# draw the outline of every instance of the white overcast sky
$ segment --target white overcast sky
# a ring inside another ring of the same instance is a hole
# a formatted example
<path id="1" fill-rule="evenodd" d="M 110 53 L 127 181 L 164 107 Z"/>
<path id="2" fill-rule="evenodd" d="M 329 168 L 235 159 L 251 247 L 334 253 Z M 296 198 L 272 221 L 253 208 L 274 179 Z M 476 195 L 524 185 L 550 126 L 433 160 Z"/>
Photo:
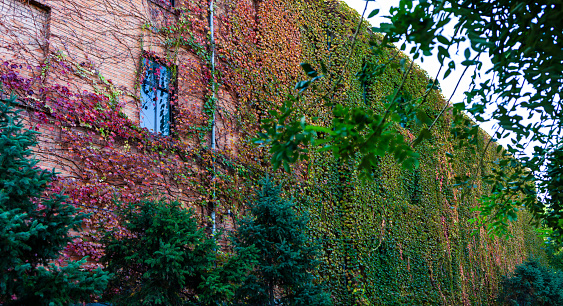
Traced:
<path id="1" fill-rule="evenodd" d="M 398 5 L 399 0 L 379 0 L 367 2 L 368 6 L 365 15 L 366 18 L 374 9 L 380 9 L 379 15 L 368 20 L 372 25 L 378 27 L 381 22 L 389 22 L 382 16 L 388 16 L 390 7 Z M 447 79 L 442 79 L 446 69 L 442 68 L 441 74 L 438 78 L 444 96 L 449 99 L 452 94 L 461 75 L 464 69 L 457 69 L 450 74 Z M 429 57 L 419 58 L 415 62 L 425 70 L 433 79 L 441 66 L 434 55 Z M 470 68 L 462 79 L 458 88 L 455 92 L 450 102 L 455 103 L 460 102 L 464 100 L 464 93 L 469 87 L 473 72 Z M 342 0 L 361 14 L 366 6 L 366 1 L 362 0 Z M 491 136 L 496 128 L 494 121 L 480 126 L 484 128 Z M 484 65 L 484 71 L 488 69 L 487 67 L 492 67 L 488 58 L 480 58 Z M 463 49 L 456 60 L 456 55 L 451 55 L 458 63 L 464 60 Z M 508 140 L 500 140 L 500 143 L 507 144 Z M 411 47 L 407 47 L 407 52 Z"/>

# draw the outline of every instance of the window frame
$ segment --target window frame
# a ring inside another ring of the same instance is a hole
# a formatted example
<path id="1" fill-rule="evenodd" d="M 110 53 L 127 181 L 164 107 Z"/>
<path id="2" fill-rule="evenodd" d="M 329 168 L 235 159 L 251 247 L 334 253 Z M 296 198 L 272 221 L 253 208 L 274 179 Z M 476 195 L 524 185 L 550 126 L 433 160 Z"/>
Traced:
<path id="1" fill-rule="evenodd" d="M 139 126 L 148 130 L 150 134 L 165 137 L 169 136 L 172 134 L 174 118 L 174 106 L 172 102 L 176 94 L 177 79 L 173 72 L 173 68 L 175 65 L 166 61 L 152 53 L 143 51 L 140 61 L 139 96 L 140 101 L 139 112 Z M 155 114 L 154 129 L 152 129 L 143 124 L 143 110 L 146 102 L 143 97 L 144 86 L 147 86 L 146 81 L 149 76 L 148 73 L 154 64 L 166 68 L 169 74 L 167 87 L 161 87 L 160 79 L 157 81 L 156 90 L 153 97 L 158 97 L 159 92 L 167 92 L 168 125 L 166 133 L 162 133 L 162 124 L 158 117 L 158 111 L 160 104 L 158 100 L 154 102 L 154 112 Z M 150 62 L 151 66 L 147 66 L 146 60 Z"/>
<path id="2" fill-rule="evenodd" d="M 172 10 L 175 8 L 177 0 L 148 0 L 151 2 L 163 8 L 168 10 Z"/>

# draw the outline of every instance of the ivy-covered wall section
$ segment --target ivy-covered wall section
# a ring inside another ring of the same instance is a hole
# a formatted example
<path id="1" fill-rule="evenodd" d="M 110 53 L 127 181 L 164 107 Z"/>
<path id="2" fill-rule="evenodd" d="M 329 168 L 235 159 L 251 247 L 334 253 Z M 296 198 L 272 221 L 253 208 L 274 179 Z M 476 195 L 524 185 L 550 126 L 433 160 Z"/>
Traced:
<path id="1" fill-rule="evenodd" d="M 450 132 L 451 115 L 444 115 L 434 126 L 431 139 L 417 146 L 416 150 L 421 156 L 419 169 L 406 171 L 390 157 L 382 158 L 372 181 L 360 180 L 354 163 L 340 161 L 329 152 L 312 152 L 309 162 L 297 166 L 291 179 L 282 173 L 277 174 L 280 180 L 286 181 L 288 193 L 301 200 L 303 210 L 311 214 L 310 228 L 323 245 L 323 258 L 319 276 L 327 282 L 337 305 L 494 305 L 499 279 L 527 257 L 541 255 L 541 241 L 528 223 L 529 218 L 523 213 L 511 229 L 513 238 L 507 240 L 492 238 L 469 222 L 477 214 L 471 210 L 491 187 L 478 178 L 473 189 L 462 188 L 456 184 L 456 176 L 475 175 L 481 162 L 490 171 L 499 155 L 496 144 L 488 144 L 490 137 L 483 132 L 478 139 L 464 147 L 458 147 Z M 370 42 L 382 40 L 369 31 L 366 23 L 362 24 L 354 42 L 354 36 L 359 20 L 358 13 L 338 1 L 304 1 L 264 1 L 259 4 L 257 30 L 259 39 L 254 52 L 258 52 L 261 66 L 253 65 L 258 71 L 241 78 L 248 87 L 261 84 L 250 93 L 254 111 L 274 107 L 290 92 L 296 94 L 292 87 L 296 81 L 307 79 L 303 73 L 296 75 L 296 57 L 320 71 L 323 64 L 328 68 L 327 77 L 305 93 L 298 114 L 322 122 L 330 123 L 332 112 L 320 97 L 329 94 L 333 102 L 352 107 L 363 106 L 381 112 L 385 110 L 382 100 L 400 86 L 405 70 L 398 63 L 406 57 L 396 49 L 384 49 L 383 53 L 373 54 Z M 400 92 L 405 99 L 421 102 L 431 80 L 427 74 L 415 66 Z M 397 62 L 397 68 L 388 68 L 383 76 L 366 84 L 360 82 L 358 74 L 367 60 L 378 63 Z M 431 120 L 437 117 L 446 102 L 439 90 L 432 90 L 424 100 L 422 109 Z M 406 111 L 396 129 L 407 139 L 414 140 L 418 130 Z M 299 37 L 299 44 L 288 49 L 293 37 Z M 274 53 L 275 63 L 268 60 Z M 280 22 L 286 24 L 278 32 Z M 333 87 L 340 77 L 342 83 Z"/>
<path id="2" fill-rule="evenodd" d="M 215 227 L 229 229 L 245 211 L 244 204 L 257 180 L 272 171 L 267 150 L 253 143 L 262 120 L 270 117 L 269 110 L 278 108 L 290 93 L 296 95 L 295 84 L 307 78 L 298 64 L 306 62 L 319 71 L 326 68 L 325 76 L 305 92 L 295 106 L 298 114 L 320 125 L 331 123 L 332 107 L 325 103 L 327 97 L 335 105 L 366 108 L 381 113 L 385 111 L 383 100 L 399 88 L 404 101 L 397 110 L 396 131 L 412 142 L 420 129 L 408 108 L 415 103 L 430 121 L 435 119 L 447 103 L 437 89 L 428 90 L 431 79 L 415 65 L 409 71 L 410 60 L 395 48 L 373 49 L 381 40 L 354 11 L 338 0 L 263 0 L 259 1 L 217 0 L 215 6 L 215 46 L 210 45 L 209 2 L 191 0 L 177 1 L 176 8 L 168 8 L 165 2 L 138 0 L 125 10 L 128 31 L 121 30 L 119 22 L 105 32 L 127 35 L 127 52 L 118 48 L 112 53 L 74 55 L 87 43 L 79 37 L 58 33 L 36 68 L 15 59 L 0 66 L 0 79 L 7 90 L 16 90 L 31 126 L 44 134 L 36 153 L 44 162 L 63 173 L 52 189 L 65 189 L 72 203 L 91 214 L 82 237 L 67 248 L 67 257 L 89 255 L 93 266 L 104 252 L 99 238 L 108 230 L 121 228 L 113 211 L 116 200 L 133 203 L 144 197 L 165 197 L 197 209 L 201 226 L 212 229 L 211 211 L 216 213 Z M 301 210 L 311 215 L 310 231 L 322 244 L 321 268 L 316 273 L 328 286 L 336 305 L 493 305 L 500 278 L 529 256 L 541 255 L 540 241 L 523 212 L 511 227 L 512 239 L 492 238 L 468 221 L 477 215 L 471 210 L 491 188 L 479 177 L 490 172 L 501 152 L 485 133 L 463 146 L 458 146 L 450 131 L 452 117 L 447 110 L 431 130 L 432 136 L 415 147 L 420 156 L 420 167 L 407 171 L 390 156 L 381 158 L 371 180 L 361 180 L 355 163 L 362 157 L 346 161 L 310 147 L 309 160 L 297 163 L 290 174 L 280 171 L 271 174 L 284 184 L 286 194 L 299 200 Z M 160 138 L 140 127 L 138 113 L 143 57 L 158 59 L 160 64 L 169 67 L 175 82 L 172 86 L 170 135 Z M 57 31 L 57 16 L 77 16 L 72 8 L 88 14 L 89 6 L 64 0 L 41 2 L 51 6 L 51 32 Z M 384 75 L 362 82 L 362 69 L 366 63 L 388 63 Z M 108 20 L 121 20 L 111 1 L 98 1 Z M 476 176 L 472 188 L 458 186 L 455 178 L 461 176 Z M 216 149 L 209 145 L 213 124 L 222 140 Z M 103 76 L 103 71 L 132 77 L 114 82 Z M 211 59 L 213 47 L 217 51 L 215 71 Z"/>

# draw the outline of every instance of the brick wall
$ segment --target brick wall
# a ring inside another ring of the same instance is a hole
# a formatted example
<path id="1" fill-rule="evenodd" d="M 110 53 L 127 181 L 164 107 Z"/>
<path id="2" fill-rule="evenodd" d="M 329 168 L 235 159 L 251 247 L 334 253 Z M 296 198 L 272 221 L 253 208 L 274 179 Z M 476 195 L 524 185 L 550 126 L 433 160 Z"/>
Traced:
<path id="1" fill-rule="evenodd" d="M 138 123 L 140 105 L 138 87 L 141 54 L 143 50 L 164 58 L 168 50 L 164 49 L 164 37 L 155 32 L 153 26 L 160 27 L 173 22 L 178 18 L 177 14 L 157 0 L 106 1 L 102 0 L 42 0 L 38 1 L 18 0 L 0 0 L 0 59 L 20 63 L 25 62 L 32 68 L 48 61 L 48 56 L 62 56 L 83 75 L 61 74 L 52 66 L 45 70 L 40 78 L 47 84 L 59 84 L 70 87 L 75 92 L 99 90 L 99 87 L 108 86 L 99 79 L 102 77 L 122 93 L 118 98 L 124 106 L 124 111 L 130 119 Z M 176 57 L 176 63 L 190 63 L 185 71 L 178 71 L 178 97 L 181 107 L 189 108 L 196 112 L 201 112 L 205 97 L 201 88 L 197 87 L 204 64 L 195 54 L 185 48 L 181 48 Z M 219 88 L 218 93 L 217 136 L 216 140 L 220 149 L 234 151 L 234 144 L 237 140 L 236 127 L 230 115 L 235 112 L 236 102 L 231 93 Z M 23 69 L 22 76 L 38 75 L 43 72 L 33 69 Z M 219 0 L 217 13 L 221 14 L 225 9 Z M 46 132 L 53 132 L 54 128 L 46 127 Z"/>
<path id="2" fill-rule="evenodd" d="M 0 57 L 5 60 L 16 60 L 23 64 L 31 66 L 37 66 L 45 57 L 47 49 L 49 33 L 49 23 L 50 9 L 38 3 L 27 3 L 16 0 L 0 0 L 0 34 Z"/>
<path id="3" fill-rule="evenodd" d="M 178 20 L 178 14 L 158 0 L 138 0 L 118 1 L 96 0 L 0 0 L 0 60 L 23 64 L 19 72 L 22 77 L 34 78 L 32 87 L 61 85 L 67 87 L 74 93 L 93 93 L 104 94 L 119 91 L 118 100 L 128 118 L 138 124 L 140 107 L 139 88 L 141 61 L 144 51 L 160 58 L 175 58 L 172 64 L 178 67 L 176 93 L 178 97 L 176 108 L 190 109 L 192 117 L 185 120 L 201 117 L 207 97 L 202 78 L 208 66 L 189 48 L 179 48 L 174 56 L 164 47 L 166 38 L 155 30 Z M 34 118 L 42 115 L 41 110 L 26 106 L 23 113 L 28 119 L 29 127 L 41 132 L 39 145 L 34 149 L 42 167 L 57 170 L 63 179 L 82 179 L 80 168 L 82 161 L 66 159 L 63 153 L 74 149 L 62 142 L 62 128 L 53 121 L 39 123 Z M 217 149 L 236 157 L 236 145 L 240 138 L 235 117 L 238 102 L 234 94 L 225 88 L 217 88 L 217 131 L 216 135 Z M 164 192 L 190 206 L 196 206 L 201 217 L 209 214 L 208 208 L 197 206 L 201 199 L 195 191 L 187 192 L 177 185 Z M 219 227 L 229 229 L 233 228 L 233 220 L 227 208 L 219 208 L 217 220 Z M 20 97 L 31 97 L 38 100 L 45 100 L 48 93 L 35 93 L 19 92 Z M 226 9 L 222 1 L 217 1 L 217 15 L 224 14 Z M 124 147 L 114 154 L 135 154 L 134 149 Z M 185 142 L 191 142 L 194 147 L 200 144 L 194 139 L 186 137 Z M 115 178 L 106 178 L 109 183 L 121 184 Z M 206 133 L 205 143 L 210 144 L 210 133 Z M 220 36 L 221 25 L 217 20 L 217 35 Z M 76 127 L 65 127 L 80 131 Z M 64 67 L 54 62 L 62 62 Z M 207 20 L 200 20 L 203 25 Z"/>

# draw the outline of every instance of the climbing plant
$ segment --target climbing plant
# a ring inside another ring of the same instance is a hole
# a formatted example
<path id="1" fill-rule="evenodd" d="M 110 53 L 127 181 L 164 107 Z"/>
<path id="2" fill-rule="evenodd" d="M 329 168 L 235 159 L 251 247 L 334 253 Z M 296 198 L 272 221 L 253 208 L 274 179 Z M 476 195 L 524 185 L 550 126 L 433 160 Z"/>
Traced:
<path id="1" fill-rule="evenodd" d="M 562 69 L 561 53 L 557 45 L 562 28 L 554 24 L 563 12 L 560 2 L 533 3 L 526 1 L 402 1 L 390 11 L 389 22 L 371 30 L 384 33 L 384 37 L 369 42 L 377 54 L 391 43 L 404 39 L 401 49 L 406 50 L 406 42 L 414 45 L 410 52 L 413 58 L 436 55 L 442 67 L 447 67 L 444 79 L 457 67 L 465 67 L 462 77 L 469 68 L 474 69 L 471 87 L 465 89 L 466 101 L 454 105 L 452 130 L 461 143 L 472 144 L 479 132 L 476 124 L 468 124 L 465 117 L 468 113 L 477 123 L 495 119 L 499 126 L 493 137 L 501 139 L 512 137 L 507 153 L 500 158 L 495 174 L 488 176 L 492 186 L 491 192 L 503 195 L 483 199 L 480 219 L 474 220 L 486 225 L 490 234 L 506 235 L 508 221 L 515 220 L 519 205 L 525 205 L 538 223 L 551 229 L 554 239 L 559 239 L 560 225 L 542 212 L 551 205 L 538 199 L 533 189 L 536 181 L 541 193 L 546 191 L 549 180 L 541 179 L 541 173 L 548 162 L 548 156 L 561 140 L 561 75 L 552 72 Z M 363 154 L 357 168 L 368 171 L 377 163 L 377 155 L 392 154 L 406 166 L 416 165 L 417 156 L 398 134 L 388 128 L 401 120 L 402 89 L 412 66 L 406 69 L 404 59 L 401 63 L 402 79 L 399 86 L 388 92 L 382 113 L 372 113 L 356 107 L 336 105 L 332 108 L 333 122 L 327 127 L 311 125 L 306 117 L 291 116 L 292 110 L 272 115 L 279 121 L 265 121 L 266 133 L 261 137 L 272 145 L 272 162 L 276 168 L 282 163 L 293 163 L 302 152 L 302 146 L 315 145 L 316 133 L 320 132 L 329 135 L 316 143 L 344 158 L 349 158 L 355 153 Z M 421 110 L 427 99 L 425 95 L 415 100 L 414 117 L 419 126 L 416 139 L 409 143 L 414 146 L 432 137 L 430 131 L 450 107 L 447 102 L 438 114 L 430 116 Z M 365 96 L 367 79 L 377 79 L 387 67 L 389 63 L 380 63 L 368 73 L 365 64 L 359 74 Z M 493 65 L 490 79 L 478 84 L 476 78 L 484 68 L 479 58 L 482 54 L 490 54 Z M 322 61 L 323 75 L 319 75 L 310 65 L 302 66 L 310 79 L 296 84 L 301 92 L 327 73 Z M 459 176 L 461 184 L 472 188 L 478 175 L 484 175 L 481 161 L 471 176 Z M 329 92 L 318 102 L 331 106 L 333 93 Z M 460 62 L 449 55 L 452 48 L 465 56 Z M 454 24 L 454 34 L 449 38 L 444 29 Z M 434 89 L 436 81 L 431 79 L 426 90 Z M 529 114 L 527 120 L 536 119 L 525 125 L 522 113 Z M 531 143 L 534 151 L 526 155 L 525 150 Z M 511 161 L 516 155 L 522 167 Z M 470 44 L 466 47 L 460 47 L 465 40 Z M 373 17 L 379 10 L 375 10 L 368 16 Z"/>

